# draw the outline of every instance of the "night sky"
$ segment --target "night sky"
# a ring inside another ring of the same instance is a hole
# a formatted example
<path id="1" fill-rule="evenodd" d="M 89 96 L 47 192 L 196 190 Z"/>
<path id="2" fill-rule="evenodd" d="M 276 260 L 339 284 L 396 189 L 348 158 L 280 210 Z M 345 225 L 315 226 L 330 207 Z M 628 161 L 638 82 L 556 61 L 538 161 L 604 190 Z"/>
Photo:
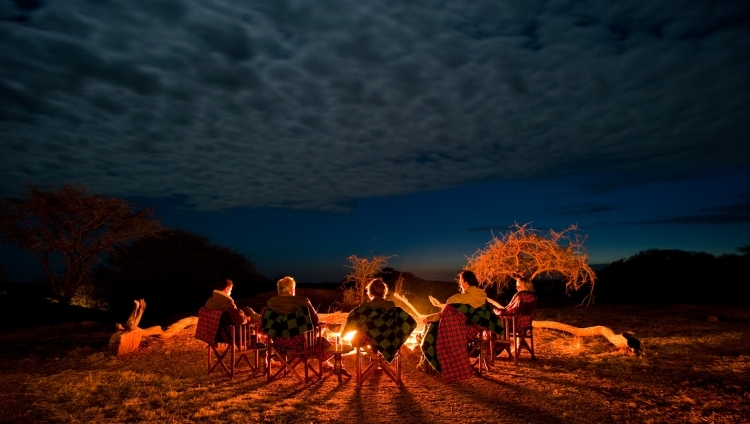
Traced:
<path id="1" fill-rule="evenodd" d="M 245 254 L 270 278 L 290 274 L 302 282 L 337 281 L 347 272 L 347 256 L 397 255 L 387 265 L 428 278 L 451 280 L 475 251 L 516 223 L 559 230 L 576 223 L 586 235 L 591 264 L 607 263 L 653 247 L 726 254 L 750 242 L 750 5 L 747 0 L 705 1 L 573 1 L 171 0 L 0 0 L 0 196 L 21 195 L 26 184 L 76 183 L 153 208 L 166 226 L 196 232 Z M 29 256 L 3 246 L 0 261 L 14 282 L 42 272 Z"/>

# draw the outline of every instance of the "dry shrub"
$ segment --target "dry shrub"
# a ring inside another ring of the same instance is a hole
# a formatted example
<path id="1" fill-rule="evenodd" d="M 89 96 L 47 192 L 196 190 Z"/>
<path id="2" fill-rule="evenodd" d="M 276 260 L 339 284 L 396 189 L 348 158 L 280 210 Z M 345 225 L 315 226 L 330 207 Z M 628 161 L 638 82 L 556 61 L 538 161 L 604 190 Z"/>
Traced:
<path id="1" fill-rule="evenodd" d="M 345 283 L 342 287 L 343 293 L 343 297 L 340 303 L 334 306 L 340 310 L 350 310 L 355 308 L 366 300 L 365 289 L 368 283 L 375 277 L 391 256 L 375 256 L 371 259 L 366 258 L 362 258 L 352 255 L 346 259 L 351 263 L 350 269 L 350 273 L 346 275 L 344 279 Z"/>
<path id="2" fill-rule="evenodd" d="M 587 265 L 588 257 L 583 246 L 585 239 L 578 231 L 577 226 L 573 225 L 559 232 L 550 229 L 548 233 L 532 229 L 528 224 L 520 225 L 516 224 L 506 233 L 491 240 L 485 249 L 478 250 L 470 259 L 465 269 L 473 271 L 483 286 L 495 285 L 499 292 L 518 276 L 522 276 L 532 280 L 541 277 L 553 279 L 560 279 L 565 282 L 566 292 L 576 291 L 587 285 L 592 289 L 587 299 L 591 300 L 596 273 Z"/>

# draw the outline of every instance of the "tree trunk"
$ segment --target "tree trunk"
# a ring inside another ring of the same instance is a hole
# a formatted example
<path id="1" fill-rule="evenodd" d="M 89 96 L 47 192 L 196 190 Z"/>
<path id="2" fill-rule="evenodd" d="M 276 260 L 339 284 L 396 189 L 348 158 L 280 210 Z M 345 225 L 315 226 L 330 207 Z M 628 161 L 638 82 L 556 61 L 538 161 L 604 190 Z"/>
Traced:
<path id="1" fill-rule="evenodd" d="M 128 331 L 132 331 L 138 328 L 139 323 L 146 308 L 146 304 L 144 298 L 139 300 L 134 300 L 135 305 L 133 310 L 130 315 L 124 327 Z"/>
<path id="2" fill-rule="evenodd" d="M 141 329 L 135 329 L 137 330 L 123 331 L 119 331 L 112 335 L 110 339 L 108 351 L 111 356 L 121 356 L 136 351 L 139 347 L 143 333 Z"/>

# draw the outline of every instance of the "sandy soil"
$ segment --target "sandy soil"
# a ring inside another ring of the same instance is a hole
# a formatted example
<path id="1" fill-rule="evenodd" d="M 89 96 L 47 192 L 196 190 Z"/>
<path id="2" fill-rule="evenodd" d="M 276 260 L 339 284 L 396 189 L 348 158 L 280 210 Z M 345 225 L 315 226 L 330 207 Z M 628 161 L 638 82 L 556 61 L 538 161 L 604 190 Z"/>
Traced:
<path id="1" fill-rule="evenodd" d="M 674 306 L 594 306 L 587 308 L 540 309 L 538 319 L 554 320 L 578 326 L 607 325 L 617 332 L 633 330 L 645 347 L 645 356 L 637 357 L 630 352 L 618 350 L 601 337 L 580 339 L 552 330 L 536 330 L 537 361 L 524 356 L 517 366 L 504 359 L 483 376 L 450 385 L 444 384 L 439 374 L 428 375 L 415 369 L 415 359 L 405 361 L 403 373 L 405 388 L 400 390 L 383 374 L 377 375 L 358 390 L 353 379 L 340 383 L 334 378 L 305 387 L 288 378 L 267 385 L 261 378 L 240 374 L 232 381 L 217 374 L 206 376 L 206 345 L 193 338 L 193 327 L 168 340 L 148 339 L 137 352 L 117 359 L 106 356 L 106 344 L 112 329 L 92 322 L 0 332 L 0 422 L 163 422 L 374 423 L 408 422 L 531 423 L 649 423 L 687 422 L 704 423 L 750 423 L 750 307 Z M 344 366 L 353 371 L 353 358 L 346 357 Z"/>

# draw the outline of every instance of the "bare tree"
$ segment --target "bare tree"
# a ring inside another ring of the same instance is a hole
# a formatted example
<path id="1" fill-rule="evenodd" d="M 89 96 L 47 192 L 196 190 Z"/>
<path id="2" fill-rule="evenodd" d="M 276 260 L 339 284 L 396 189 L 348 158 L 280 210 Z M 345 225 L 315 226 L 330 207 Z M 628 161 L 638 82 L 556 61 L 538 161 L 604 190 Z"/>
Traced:
<path id="1" fill-rule="evenodd" d="M 353 255 L 347 258 L 352 265 L 348 267 L 352 270 L 344 278 L 345 283 L 342 307 L 347 308 L 353 308 L 365 301 L 365 288 L 369 282 L 373 279 L 392 256 L 374 256 L 372 259 L 362 258 Z M 346 287 L 346 283 L 353 283 L 352 286 Z"/>
<path id="2" fill-rule="evenodd" d="M 465 268 L 474 272 L 482 285 L 494 285 L 501 290 L 520 275 L 532 280 L 538 277 L 554 278 L 563 280 L 566 286 L 566 293 L 578 290 L 587 285 L 591 286 L 591 291 L 585 300 L 591 301 L 595 279 L 595 273 L 587 264 L 588 257 L 583 246 L 585 239 L 579 232 L 577 226 L 573 225 L 559 232 L 551 229 L 546 233 L 530 228 L 528 224 L 520 225 L 516 224 L 506 233 L 500 237 L 494 236 L 485 249 L 478 250 L 470 259 Z"/>
<path id="3" fill-rule="evenodd" d="M 30 251 L 43 267 L 52 290 L 52 296 L 60 302 L 68 304 L 86 277 L 89 270 L 102 253 L 110 252 L 118 245 L 126 241 L 157 234 L 162 228 L 159 221 L 151 219 L 153 210 L 134 211 L 135 205 L 120 199 L 97 194 L 90 194 L 86 186 L 66 185 L 44 191 L 30 184 L 24 198 L 5 198 L 0 201 L 0 230 L 6 242 Z"/>

